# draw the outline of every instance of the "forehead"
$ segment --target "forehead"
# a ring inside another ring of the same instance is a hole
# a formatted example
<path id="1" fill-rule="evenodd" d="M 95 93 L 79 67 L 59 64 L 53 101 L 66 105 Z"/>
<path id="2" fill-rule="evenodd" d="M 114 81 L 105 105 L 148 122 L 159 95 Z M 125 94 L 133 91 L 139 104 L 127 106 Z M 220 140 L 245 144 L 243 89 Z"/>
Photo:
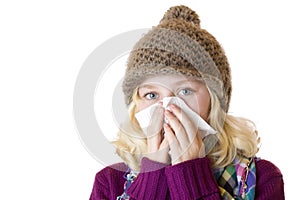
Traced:
<path id="1" fill-rule="evenodd" d="M 167 87 L 174 87 L 182 85 L 186 85 L 196 83 L 203 83 L 203 82 L 200 78 L 196 77 L 187 76 L 181 75 L 160 75 L 152 77 L 146 79 L 141 83 L 140 87 L 149 86 L 147 87 L 154 85 L 159 85 Z"/>

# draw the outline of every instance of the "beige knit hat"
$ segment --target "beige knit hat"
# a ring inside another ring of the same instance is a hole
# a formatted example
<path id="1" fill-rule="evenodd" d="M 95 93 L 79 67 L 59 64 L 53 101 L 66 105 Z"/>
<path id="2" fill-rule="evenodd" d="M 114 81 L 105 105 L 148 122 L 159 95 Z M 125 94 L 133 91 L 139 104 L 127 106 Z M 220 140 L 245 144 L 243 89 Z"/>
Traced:
<path id="1" fill-rule="evenodd" d="M 232 88 L 231 83 L 231 79 L 230 68 L 225 54 L 221 46 L 213 36 L 205 30 L 200 27 L 200 21 L 198 15 L 188 7 L 182 5 L 173 7 L 167 11 L 158 25 L 154 27 L 138 41 L 132 50 L 129 56 L 125 76 L 123 83 L 123 91 L 125 96 L 125 100 L 127 105 L 132 101 L 133 92 L 146 78 L 160 74 L 183 74 L 183 75 L 200 77 L 204 80 L 208 88 L 217 95 L 222 107 L 226 112 L 228 111 Z"/>

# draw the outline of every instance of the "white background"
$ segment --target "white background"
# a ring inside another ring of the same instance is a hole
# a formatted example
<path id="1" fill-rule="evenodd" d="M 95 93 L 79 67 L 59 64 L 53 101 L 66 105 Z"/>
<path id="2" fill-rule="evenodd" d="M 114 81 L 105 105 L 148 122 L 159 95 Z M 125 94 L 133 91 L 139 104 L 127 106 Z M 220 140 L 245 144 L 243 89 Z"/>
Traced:
<path id="1" fill-rule="evenodd" d="M 195 10 L 200 16 L 202 27 L 208 30 L 222 43 L 231 64 L 233 79 L 233 92 L 230 113 L 249 118 L 256 123 L 262 140 L 260 156 L 273 162 L 280 168 L 284 176 L 286 199 L 294 199 L 298 196 L 299 168 L 297 164 L 299 143 L 298 141 L 299 127 L 299 76 L 298 72 L 300 39 L 299 23 L 300 15 L 297 1 L 261 1 L 257 0 L 247 1 L 217 1 L 213 0 L 191 1 L 117 1 L 113 0 L 107 1 L 29 1 L 1 1 L 0 6 L 0 146 L 0 199 L 76 199 L 80 200 L 89 198 L 95 174 L 103 167 L 86 151 L 79 138 L 73 118 L 72 106 L 74 85 L 81 66 L 90 53 L 103 42 L 112 37 L 123 32 L 139 28 L 148 28 L 157 24 L 166 10 L 172 5 L 185 4 Z"/>

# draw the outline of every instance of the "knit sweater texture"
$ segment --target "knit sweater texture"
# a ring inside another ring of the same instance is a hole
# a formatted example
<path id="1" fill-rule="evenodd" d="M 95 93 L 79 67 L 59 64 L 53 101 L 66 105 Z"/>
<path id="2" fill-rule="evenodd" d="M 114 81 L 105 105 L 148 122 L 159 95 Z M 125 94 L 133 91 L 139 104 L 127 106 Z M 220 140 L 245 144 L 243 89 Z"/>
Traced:
<path id="1" fill-rule="evenodd" d="M 161 164 L 145 158 L 142 159 L 141 167 L 141 171 L 127 192 L 132 200 L 180 200 L 194 200 L 198 199 L 205 200 L 217 200 L 221 199 L 219 192 L 218 186 L 214 178 L 209 159 L 205 157 L 187 161 L 173 166 Z M 124 191 L 124 185 L 125 181 L 124 174 L 128 168 L 124 163 L 118 163 L 113 165 L 106 167 L 96 174 L 92 191 L 90 196 L 90 200 L 116 200 L 117 196 L 121 195 Z M 256 162 L 256 174 L 257 178 L 255 200 L 281 200 L 285 199 L 284 192 L 284 184 L 282 175 L 279 169 L 272 163 L 266 160 L 261 159 Z"/>

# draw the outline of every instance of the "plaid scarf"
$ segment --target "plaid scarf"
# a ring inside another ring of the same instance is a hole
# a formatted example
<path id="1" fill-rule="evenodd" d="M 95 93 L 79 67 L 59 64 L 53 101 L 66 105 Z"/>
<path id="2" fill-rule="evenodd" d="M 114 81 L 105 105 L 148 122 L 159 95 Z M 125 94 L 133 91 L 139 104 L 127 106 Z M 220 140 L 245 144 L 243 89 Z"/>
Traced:
<path id="1" fill-rule="evenodd" d="M 239 159 L 235 159 L 233 163 L 224 168 L 219 169 L 215 169 L 214 172 L 215 180 L 217 180 L 219 186 L 220 194 L 223 200 L 235 199 L 254 200 L 255 194 L 256 174 L 256 170 L 254 158 L 243 158 Z"/>
<path id="2" fill-rule="evenodd" d="M 127 193 L 127 189 L 128 190 L 130 186 L 134 181 L 137 176 L 137 173 L 132 170 L 129 167 L 128 169 L 124 175 L 124 177 L 126 180 L 126 182 L 124 184 L 124 191 L 122 195 L 118 196 L 116 200 L 129 200 L 130 197 L 129 196 Z"/>
<path id="3" fill-rule="evenodd" d="M 256 173 L 255 162 L 253 158 L 247 159 L 249 158 L 243 158 L 241 159 L 235 159 L 233 163 L 224 168 L 214 169 L 214 176 L 218 183 L 219 187 L 220 194 L 223 200 L 241 199 L 246 200 L 254 200 L 255 195 Z M 124 175 L 126 181 L 124 185 L 124 190 L 123 194 L 117 197 L 117 200 L 127 200 L 131 197 L 126 193 L 128 189 L 137 176 L 137 173 L 129 168 Z"/>

